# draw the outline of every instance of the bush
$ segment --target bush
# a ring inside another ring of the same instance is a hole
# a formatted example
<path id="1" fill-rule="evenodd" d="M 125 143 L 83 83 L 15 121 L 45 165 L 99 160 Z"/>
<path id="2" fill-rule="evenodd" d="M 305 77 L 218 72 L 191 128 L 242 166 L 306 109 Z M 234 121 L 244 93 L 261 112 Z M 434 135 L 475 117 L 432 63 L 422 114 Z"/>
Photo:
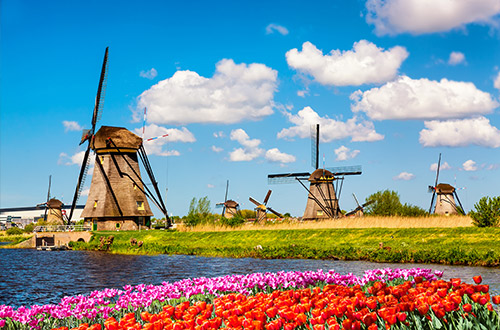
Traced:
<path id="1" fill-rule="evenodd" d="M 12 228 L 7 229 L 6 234 L 9 235 L 21 235 L 25 232 L 21 229 L 16 227 L 12 227 Z"/>
<path id="2" fill-rule="evenodd" d="M 500 196 L 491 198 L 489 197 L 482 197 L 478 203 L 474 204 L 475 212 L 473 209 L 470 213 L 470 215 L 473 220 L 473 224 L 478 227 L 489 227 L 498 226 L 500 221 Z"/>
<path id="3" fill-rule="evenodd" d="M 242 225 L 245 223 L 245 219 L 240 215 L 236 215 L 231 218 L 228 218 L 222 217 L 220 223 L 222 226 L 233 227 L 237 227 Z"/>
<path id="4" fill-rule="evenodd" d="M 417 206 L 405 203 L 405 204 L 401 206 L 401 211 L 400 215 L 404 216 L 413 217 L 417 217 L 429 215 L 427 211 Z"/>
<path id="5" fill-rule="evenodd" d="M 35 224 L 33 223 L 31 223 L 27 225 L 24 228 L 24 232 L 27 233 L 32 233 L 35 227 Z"/>
<path id="6" fill-rule="evenodd" d="M 213 221 L 213 217 L 210 206 L 210 201 L 206 195 L 205 197 L 201 198 L 198 201 L 195 197 L 191 200 L 189 209 L 188 214 L 184 220 L 184 224 L 188 226 L 195 226 L 199 224 L 204 224 Z"/>
<path id="7" fill-rule="evenodd" d="M 364 210 L 365 213 L 370 215 L 385 216 L 392 216 L 401 214 L 401 209 L 402 207 L 399 195 L 395 191 L 385 190 L 383 191 L 379 191 L 369 196 L 365 201 L 375 201 L 371 204 L 366 206 Z"/>

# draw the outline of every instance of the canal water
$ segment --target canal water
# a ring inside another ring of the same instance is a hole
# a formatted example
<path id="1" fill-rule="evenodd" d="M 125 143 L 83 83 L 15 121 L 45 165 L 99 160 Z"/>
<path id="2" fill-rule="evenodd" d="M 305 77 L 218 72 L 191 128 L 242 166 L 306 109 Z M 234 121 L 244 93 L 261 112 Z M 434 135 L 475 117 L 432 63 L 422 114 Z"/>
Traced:
<path id="1" fill-rule="evenodd" d="M 85 295 L 94 290 L 100 290 L 104 288 L 121 288 L 125 285 L 150 284 L 160 284 L 164 281 L 171 282 L 186 278 L 203 277 L 214 277 L 235 274 L 245 274 L 257 272 L 295 271 L 318 270 L 333 270 L 342 274 L 352 273 L 360 277 L 366 270 L 380 268 L 410 268 L 417 267 L 443 271 L 445 279 L 457 277 L 472 284 L 472 276 L 481 275 L 485 284 L 490 284 L 490 289 L 498 295 L 500 291 L 500 268 L 494 268 L 416 264 L 396 264 L 353 261 L 288 259 L 267 260 L 247 258 L 236 259 L 230 258 L 216 258 L 176 255 L 141 256 L 115 255 L 99 252 L 77 251 L 40 251 L 28 249 L 0 249 L 0 304 L 10 305 L 14 307 L 49 304 L 57 304 L 64 296 L 81 294 Z"/>

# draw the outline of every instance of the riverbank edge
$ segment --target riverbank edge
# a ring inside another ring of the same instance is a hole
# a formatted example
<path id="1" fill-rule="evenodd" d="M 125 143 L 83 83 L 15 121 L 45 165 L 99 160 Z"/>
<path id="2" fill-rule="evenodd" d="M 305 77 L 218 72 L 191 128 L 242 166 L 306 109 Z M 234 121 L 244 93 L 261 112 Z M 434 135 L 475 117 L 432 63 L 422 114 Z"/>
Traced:
<path id="1" fill-rule="evenodd" d="M 360 242 L 331 244 L 347 230 L 328 230 L 330 244 L 312 244 L 313 237 L 318 235 L 319 230 L 295 230 L 286 232 L 286 242 L 270 239 L 273 235 L 267 230 L 259 235 L 258 231 L 251 231 L 252 240 L 248 240 L 249 232 L 241 231 L 208 233 L 204 232 L 147 231 L 137 232 L 94 232 L 90 243 L 76 242 L 70 244 L 74 250 L 103 251 L 114 254 L 141 255 L 156 255 L 160 254 L 177 255 L 193 255 L 207 257 L 254 258 L 267 259 L 312 259 L 362 261 L 397 263 L 415 263 L 500 267 L 500 239 L 491 240 L 488 250 L 475 248 L 476 242 L 460 236 L 460 230 L 455 233 L 456 238 L 444 237 L 443 241 L 452 239 L 457 242 L 442 246 L 432 243 L 413 246 L 405 246 L 404 240 L 420 240 L 418 233 L 433 233 L 434 229 L 430 228 L 423 230 L 404 230 L 408 237 L 402 237 L 399 229 L 397 238 L 384 245 L 385 237 L 374 237 L 381 240 L 381 244 L 364 245 Z M 105 238 L 113 236 L 113 243 L 109 245 L 102 244 L 101 237 Z M 500 228 L 487 233 L 500 237 Z M 375 233 L 380 230 L 367 229 L 362 234 Z M 136 241 L 143 241 L 141 246 L 130 242 L 132 238 Z M 480 234 L 484 230 L 477 228 L 473 230 Z M 283 231 L 276 231 L 276 236 L 283 235 Z M 435 235 L 442 236 L 442 229 Z M 311 234 L 305 239 L 300 236 Z M 410 237 L 411 233 L 415 233 L 414 237 Z M 206 241 L 211 237 L 212 241 Z"/>

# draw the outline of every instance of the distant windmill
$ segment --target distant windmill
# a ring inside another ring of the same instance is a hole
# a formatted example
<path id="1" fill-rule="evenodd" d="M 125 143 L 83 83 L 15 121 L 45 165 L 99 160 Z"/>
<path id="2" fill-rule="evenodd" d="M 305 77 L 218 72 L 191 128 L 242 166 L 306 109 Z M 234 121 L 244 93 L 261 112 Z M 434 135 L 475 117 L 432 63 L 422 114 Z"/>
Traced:
<path id="1" fill-rule="evenodd" d="M 428 186 L 428 193 L 432 192 L 431 205 L 430 203 L 429 213 L 439 214 L 446 215 L 464 213 L 462 205 L 459 199 L 455 188 L 449 184 L 445 183 L 438 183 L 440 167 L 441 158 L 441 154 L 440 152 L 436 173 L 436 177 L 434 186 Z M 456 201 L 458 201 L 460 208 L 456 205 Z M 434 213 L 433 211 L 434 206 Z"/>
<path id="2" fill-rule="evenodd" d="M 258 201 L 251 197 L 249 197 L 249 200 L 257 206 L 256 209 L 257 222 L 262 223 L 267 219 L 267 211 L 268 211 L 278 216 L 278 217 L 282 217 L 282 215 L 270 207 L 267 207 L 267 203 L 269 199 L 272 192 L 272 190 L 268 190 L 268 191 L 263 201 L 263 203 L 259 203 Z"/>
<path id="3" fill-rule="evenodd" d="M 221 216 L 229 219 L 237 215 L 239 215 L 240 211 L 239 210 L 239 203 L 233 200 L 228 200 L 227 198 L 228 194 L 229 180 L 227 180 L 224 202 L 218 203 L 216 204 L 216 208 L 221 208 L 222 206 L 222 211 Z"/>
<path id="4" fill-rule="evenodd" d="M 360 217 L 364 215 L 364 208 L 369 205 L 375 202 L 376 201 L 370 200 L 361 205 L 359 203 L 354 193 L 353 192 L 353 197 L 357 205 L 357 207 L 353 210 L 345 214 L 345 216 L 349 216 L 353 215 L 356 217 Z"/>
<path id="5" fill-rule="evenodd" d="M 132 230 L 137 229 L 141 226 L 150 226 L 150 218 L 153 214 L 148 203 L 148 197 L 165 216 L 170 227 L 170 219 L 162 199 L 147 156 L 143 146 L 143 139 L 123 127 L 102 126 L 96 133 L 96 125 L 101 116 L 107 77 L 108 49 L 106 47 L 91 124 L 91 129 L 84 130 L 80 144 L 88 142 L 76 188 L 68 221 L 70 221 L 77 201 L 80 195 L 89 165 L 89 158 L 90 150 L 95 151 L 95 168 L 92 178 L 89 195 L 84 209 L 81 215 L 87 223 L 92 224 L 93 230 L 113 230 L 119 228 L 123 230 Z M 139 166 L 140 159 L 152 183 L 156 196 L 148 187 L 141 177 Z"/>
<path id="6" fill-rule="evenodd" d="M 36 207 L 45 209 L 44 214 L 44 220 L 52 224 L 64 224 L 64 221 L 62 211 L 63 204 L 60 200 L 50 197 L 51 183 L 51 174 L 49 177 L 48 191 L 47 194 L 47 198 L 45 203 L 38 204 Z"/>
<path id="7" fill-rule="evenodd" d="M 311 160 L 312 165 L 315 169 L 312 173 L 306 172 L 296 173 L 268 174 L 268 181 L 270 184 L 279 183 L 290 183 L 298 181 L 308 193 L 308 197 L 305 211 L 303 217 L 304 220 L 318 220 L 334 218 L 342 216 L 341 210 L 338 203 L 341 194 L 344 177 L 350 175 L 361 175 L 361 166 L 342 167 L 326 168 L 320 169 L 318 157 L 319 153 L 320 125 L 318 124 L 312 127 L 311 132 L 312 149 Z M 302 181 L 310 181 L 309 189 Z"/>

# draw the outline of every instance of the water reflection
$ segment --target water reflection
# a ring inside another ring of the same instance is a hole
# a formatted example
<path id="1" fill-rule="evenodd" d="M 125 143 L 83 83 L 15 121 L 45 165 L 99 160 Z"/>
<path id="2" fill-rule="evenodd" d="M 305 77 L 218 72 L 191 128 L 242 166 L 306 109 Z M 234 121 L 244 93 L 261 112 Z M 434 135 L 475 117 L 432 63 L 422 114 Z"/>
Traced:
<path id="1" fill-rule="evenodd" d="M 115 255 L 98 252 L 74 251 L 44 251 L 13 249 L 0 249 L 0 303 L 15 306 L 39 304 L 58 303 L 65 295 L 87 294 L 94 290 L 106 288 L 120 288 L 127 284 L 134 285 L 142 283 L 151 284 L 160 284 L 164 281 L 171 282 L 192 277 L 212 277 L 233 274 L 246 274 L 256 272 L 301 271 L 322 269 L 327 270 L 332 269 L 343 274 L 351 273 L 360 276 L 365 270 L 384 267 L 399 268 L 421 267 L 444 271 L 445 278 L 459 277 L 471 284 L 473 276 L 480 274 L 494 292 L 500 293 L 500 268 L 492 268 L 437 265 L 377 263 L 357 261 L 320 260 L 288 260 L 284 259 L 266 260 L 247 258 L 236 259 L 228 258 L 211 258 L 192 256 L 139 256 Z"/>

